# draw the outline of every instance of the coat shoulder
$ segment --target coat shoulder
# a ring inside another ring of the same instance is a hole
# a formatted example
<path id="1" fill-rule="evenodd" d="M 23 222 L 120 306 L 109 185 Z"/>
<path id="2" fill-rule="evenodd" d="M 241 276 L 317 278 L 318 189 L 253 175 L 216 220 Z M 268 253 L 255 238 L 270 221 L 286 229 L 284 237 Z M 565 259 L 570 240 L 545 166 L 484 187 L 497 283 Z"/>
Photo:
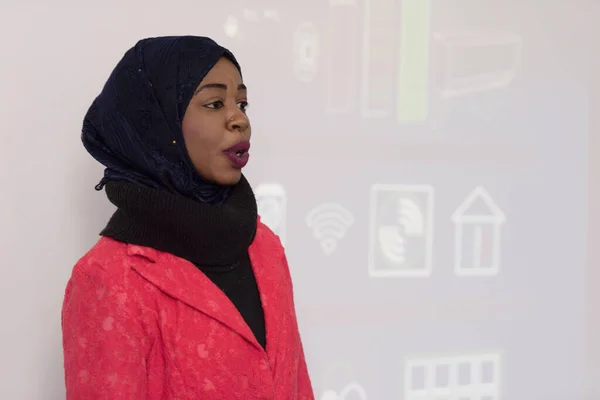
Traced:
<path id="1" fill-rule="evenodd" d="M 94 311 L 96 319 L 103 315 L 125 315 L 138 317 L 142 315 L 140 304 L 148 300 L 143 284 L 145 282 L 137 273 L 133 267 L 135 263 L 140 261 L 136 260 L 130 245 L 108 238 L 102 237 L 75 265 L 66 286 L 63 304 L 63 316 Z"/>
<path id="2" fill-rule="evenodd" d="M 128 257 L 128 245 L 106 237 L 102 237 L 90 250 L 79 259 L 74 268 L 73 273 L 83 273 L 87 275 L 96 275 L 99 273 L 104 273 L 113 276 L 118 276 L 120 271 L 121 273 L 126 265 L 125 261 Z"/>

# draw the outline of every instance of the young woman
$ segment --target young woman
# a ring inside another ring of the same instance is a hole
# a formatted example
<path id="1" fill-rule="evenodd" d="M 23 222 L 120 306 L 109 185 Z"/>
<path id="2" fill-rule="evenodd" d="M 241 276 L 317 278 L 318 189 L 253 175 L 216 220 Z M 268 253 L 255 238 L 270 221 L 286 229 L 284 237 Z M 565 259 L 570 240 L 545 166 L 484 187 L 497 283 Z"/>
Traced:
<path id="1" fill-rule="evenodd" d="M 76 264 L 66 289 L 62 320 L 67 399 L 274 399 L 314 399 L 297 324 L 290 275 L 284 251 L 277 236 L 259 221 L 254 194 L 241 172 L 249 157 L 251 129 L 247 113 L 247 90 L 234 55 L 208 38 L 187 36 L 143 39 L 124 55 L 86 115 L 81 139 L 88 152 L 107 169 L 96 190 L 105 188 L 108 198 L 117 208 L 96 245 Z"/>

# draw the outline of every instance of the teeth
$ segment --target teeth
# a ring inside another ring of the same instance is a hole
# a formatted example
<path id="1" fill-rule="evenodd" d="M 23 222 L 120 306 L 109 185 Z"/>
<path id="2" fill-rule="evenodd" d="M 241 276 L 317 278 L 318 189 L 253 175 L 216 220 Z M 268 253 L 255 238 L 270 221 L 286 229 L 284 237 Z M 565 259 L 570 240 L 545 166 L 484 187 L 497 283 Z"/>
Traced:
<path id="1" fill-rule="evenodd" d="M 244 153 L 242 151 L 238 151 L 237 153 L 236 151 L 236 156 L 240 156 Z"/>

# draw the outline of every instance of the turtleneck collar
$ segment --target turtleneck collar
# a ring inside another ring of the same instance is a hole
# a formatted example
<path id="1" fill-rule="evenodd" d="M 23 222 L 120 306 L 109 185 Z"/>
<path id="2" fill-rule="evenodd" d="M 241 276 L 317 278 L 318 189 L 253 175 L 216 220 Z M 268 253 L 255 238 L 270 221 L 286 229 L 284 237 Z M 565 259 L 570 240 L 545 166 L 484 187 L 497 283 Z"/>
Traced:
<path id="1" fill-rule="evenodd" d="M 233 267 L 247 250 L 254 238 L 257 221 L 257 207 L 255 197 L 247 180 L 242 176 L 240 182 L 233 187 L 226 201 L 219 205 L 210 205 L 162 190 L 124 181 L 111 181 L 106 184 L 106 192 L 109 200 L 118 208 L 101 234 L 123 242 L 145 246 L 176 255 L 202 267 Z"/>

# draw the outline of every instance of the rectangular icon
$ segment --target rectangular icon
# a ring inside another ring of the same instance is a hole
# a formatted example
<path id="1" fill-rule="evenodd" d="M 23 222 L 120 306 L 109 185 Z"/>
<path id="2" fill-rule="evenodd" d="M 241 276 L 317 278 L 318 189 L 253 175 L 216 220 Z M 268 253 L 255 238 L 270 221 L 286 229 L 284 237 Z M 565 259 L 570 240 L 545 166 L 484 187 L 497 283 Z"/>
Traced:
<path id="1" fill-rule="evenodd" d="M 477 186 L 465 199 L 452 215 L 452 219 L 455 229 L 455 265 L 454 270 L 456 275 L 464 277 L 471 276 L 495 276 L 499 274 L 501 263 L 501 241 L 502 227 L 506 220 L 506 216 L 489 194 L 482 186 Z"/>
<path id="2" fill-rule="evenodd" d="M 356 107 L 358 87 L 358 69 L 357 65 L 359 47 L 357 43 L 358 37 L 359 14 L 357 6 L 357 0 L 330 0 L 329 7 L 329 16 L 326 31 L 326 42 L 327 50 L 324 55 L 327 59 L 326 70 L 325 107 L 328 114 L 351 112 Z"/>
<path id="3" fill-rule="evenodd" d="M 396 48 L 398 42 L 397 27 L 398 21 L 396 0 L 365 0 L 363 35 L 362 78 L 361 103 L 361 115 L 366 118 L 377 118 L 390 116 L 392 111 L 394 98 L 394 84 L 396 77 L 396 55 L 392 49 Z"/>
<path id="4" fill-rule="evenodd" d="M 476 33 L 465 34 L 437 33 L 435 39 L 439 62 L 436 68 L 440 68 L 437 85 L 439 93 L 445 97 L 454 97 L 501 88 L 511 83 L 520 69 L 522 52 L 522 39 L 516 34 L 508 33 L 504 34 Z"/>
<path id="5" fill-rule="evenodd" d="M 409 400 L 436 399 L 486 399 L 499 400 L 500 396 L 501 380 L 502 375 L 501 371 L 502 351 L 481 353 L 469 353 L 458 355 L 450 355 L 411 357 L 405 360 L 404 377 L 404 399 Z"/>
<path id="6" fill-rule="evenodd" d="M 400 123 L 422 122 L 427 118 L 429 103 L 429 72 L 431 0 L 403 0 L 402 4 L 401 15 L 400 67 L 398 83 L 397 118 Z"/>
<path id="7" fill-rule="evenodd" d="M 434 191 L 433 187 L 428 185 L 391 185 L 377 184 L 372 187 L 370 203 L 369 250 L 368 272 L 370 277 L 427 277 L 431 275 L 432 269 L 434 222 L 433 224 Z"/>

